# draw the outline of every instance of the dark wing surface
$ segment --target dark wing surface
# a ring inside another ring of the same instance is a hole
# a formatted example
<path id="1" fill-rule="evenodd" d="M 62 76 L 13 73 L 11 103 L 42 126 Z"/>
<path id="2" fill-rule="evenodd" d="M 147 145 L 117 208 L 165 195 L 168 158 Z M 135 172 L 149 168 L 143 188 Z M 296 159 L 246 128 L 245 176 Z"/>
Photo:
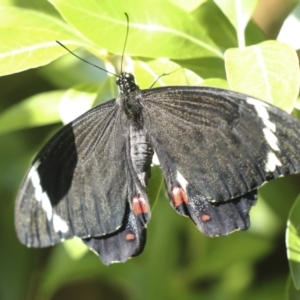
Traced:
<path id="1" fill-rule="evenodd" d="M 61 129 L 45 146 L 35 159 L 23 182 L 17 198 L 15 220 L 18 236 L 22 243 L 32 247 L 39 247 L 48 246 L 74 236 L 85 238 L 95 237 L 113 233 L 123 225 L 127 205 L 133 197 L 131 188 L 134 184 L 126 162 L 126 149 L 127 133 L 123 117 L 114 99 L 104 104 L 96 107 Z"/>
<path id="2" fill-rule="evenodd" d="M 248 211 L 256 203 L 256 189 L 265 182 L 287 174 L 300 172 L 300 123 L 293 117 L 272 105 L 242 94 L 225 90 L 205 87 L 166 87 L 142 91 L 142 101 L 145 126 L 148 132 L 153 146 L 157 154 L 166 182 L 171 201 L 177 211 L 192 218 L 202 232 L 210 236 L 225 235 L 234 230 L 248 229 L 249 225 Z"/>

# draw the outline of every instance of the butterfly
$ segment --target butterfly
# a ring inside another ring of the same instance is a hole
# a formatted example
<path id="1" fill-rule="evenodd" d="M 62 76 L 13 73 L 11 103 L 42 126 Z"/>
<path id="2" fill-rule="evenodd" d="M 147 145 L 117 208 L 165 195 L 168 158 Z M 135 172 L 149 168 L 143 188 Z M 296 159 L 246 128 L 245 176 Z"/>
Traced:
<path id="1" fill-rule="evenodd" d="M 171 205 L 179 214 L 189 217 L 203 234 L 211 237 L 227 235 L 236 230 L 246 230 L 250 226 L 249 211 L 257 200 L 257 189 L 264 183 L 277 177 L 300 172 L 300 124 L 298 120 L 278 108 L 250 96 L 227 90 L 208 87 L 176 86 L 154 88 L 142 90 L 137 86 L 133 74 L 121 72 L 116 81 L 120 91 L 118 97 L 93 108 L 62 128 L 44 147 L 35 158 L 19 190 L 15 208 L 15 225 L 19 240 L 28 247 L 47 247 L 76 236 L 81 238 L 88 247 L 98 254 L 105 265 L 115 262 L 122 262 L 142 252 L 146 241 L 146 227 L 151 217 L 151 210 L 145 188 L 151 175 L 151 165 L 154 153 L 158 158 Z"/>

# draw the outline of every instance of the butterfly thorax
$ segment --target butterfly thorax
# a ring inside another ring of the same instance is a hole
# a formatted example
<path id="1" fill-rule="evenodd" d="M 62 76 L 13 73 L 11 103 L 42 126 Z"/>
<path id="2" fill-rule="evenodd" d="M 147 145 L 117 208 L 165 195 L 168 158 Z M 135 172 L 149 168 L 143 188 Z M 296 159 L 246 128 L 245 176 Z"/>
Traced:
<path id="1" fill-rule="evenodd" d="M 124 111 L 129 121 L 129 133 L 130 155 L 134 172 L 138 177 L 141 185 L 145 188 L 150 175 L 150 169 L 153 153 L 147 134 L 143 126 L 142 107 L 140 103 L 141 95 L 141 91 L 135 82 L 134 76 L 129 73 L 121 73 L 116 82 L 120 89 L 120 93 L 117 99 L 117 103 Z"/>
<path id="2" fill-rule="evenodd" d="M 141 97 L 141 91 L 137 85 L 136 86 L 135 80 L 133 75 L 129 73 L 121 73 L 121 75 L 117 78 L 116 82 L 120 89 L 120 93 L 117 99 L 117 104 L 122 107 L 129 120 L 133 121 L 134 124 L 139 128 L 143 128 L 142 121 L 142 107 L 139 100 Z"/>

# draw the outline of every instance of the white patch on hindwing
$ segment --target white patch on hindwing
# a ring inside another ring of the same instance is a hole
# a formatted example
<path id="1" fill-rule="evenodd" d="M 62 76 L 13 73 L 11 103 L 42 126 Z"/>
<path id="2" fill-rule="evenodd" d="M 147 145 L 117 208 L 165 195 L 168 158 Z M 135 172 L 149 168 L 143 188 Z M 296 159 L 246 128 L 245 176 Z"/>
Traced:
<path id="1" fill-rule="evenodd" d="M 54 230 L 55 232 L 59 232 L 66 233 L 69 229 L 67 223 L 59 216 L 54 212 L 52 207 L 51 202 L 46 192 L 47 191 L 43 191 L 40 181 L 40 178 L 37 170 L 40 163 L 38 160 L 32 167 L 28 173 L 28 177 L 31 181 L 32 185 L 34 189 L 34 194 L 35 200 L 41 203 L 41 206 L 45 213 L 46 213 L 47 219 L 50 223 L 52 220 Z"/>
<path id="2" fill-rule="evenodd" d="M 176 178 L 178 182 L 184 190 L 185 192 L 186 190 L 186 186 L 187 188 L 188 183 L 187 181 L 179 171 L 177 171 L 177 175 Z"/>

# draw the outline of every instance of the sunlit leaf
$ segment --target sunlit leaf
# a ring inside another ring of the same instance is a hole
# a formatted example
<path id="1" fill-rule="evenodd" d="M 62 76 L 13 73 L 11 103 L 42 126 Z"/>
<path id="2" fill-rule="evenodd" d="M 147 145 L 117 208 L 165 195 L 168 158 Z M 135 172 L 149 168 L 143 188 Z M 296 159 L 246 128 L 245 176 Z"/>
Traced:
<path id="1" fill-rule="evenodd" d="M 204 80 L 201 84 L 203 86 L 207 86 L 220 88 L 225 89 L 229 89 L 229 86 L 227 81 L 223 79 L 217 78 L 212 78 Z"/>
<path id="2" fill-rule="evenodd" d="M 114 0 L 103 0 L 100 2 L 96 0 L 49 0 L 57 9 L 61 14 L 65 20 L 100 48 L 104 48 L 113 53 L 121 54 L 123 49 L 128 25 L 124 12 L 128 13 L 129 19 L 129 33 L 126 48 L 126 54 L 133 56 L 154 57 L 185 58 L 209 56 L 215 56 L 220 57 L 221 53 L 193 18 L 187 13 L 176 6 L 166 1 L 150 0 L 141 1 L 137 0 L 120 1 Z"/>
<path id="3" fill-rule="evenodd" d="M 199 85 L 203 82 L 202 78 L 193 72 L 187 69 L 182 68 L 181 66 L 169 60 L 165 59 L 159 59 L 157 60 L 153 60 L 148 62 L 138 61 L 134 64 L 134 73 L 141 88 L 150 88 L 154 83 L 154 87 L 160 86 L 181 85 Z"/>
<path id="4" fill-rule="evenodd" d="M 300 195 L 296 200 L 290 212 L 288 221 L 287 225 L 286 236 L 286 242 L 287 252 L 292 279 L 296 289 L 300 291 L 300 217 L 299 219 L 300 213 Z"/>
<path id="5" fill-rule="evenodd" d="M 4 75 L 22 71 L 31 68 L 33 68 L 47 64 L 67 52 L 55 42 L 56 40 L 65 41 L 72 40 L 74 45 L 80 45 L 80 38 L 71 30 L 69 26 L 58 19 L 36 11 L 29 10 L 10 7 L 0 7 L 0 75 Z"/>
<path id="6" fill-rule="evenodd" d="M 238 42 L 241 47 L 245 46 L 245 29 L 251 17 L 258 2 L 258 0 L 245 1 L 241 0 L 213 0 L 220 8 L 225 15 L 237 31 Z"/>
<path id="7" fill-rule="evenodd" d="M 66 251 L 72 259 L 76 260 L 80 259 L 83 255 L 85 255 L 87 251 L 89 251 L 88 247 L 86 246 L 80 238 L 76 237 L 73 238 L 73 239 L 65 241 L 63 244 L 63 248 L 64 247 Z"/>
<path id="8" fill-rule="evenodd" d="M 0 134 L 6 133 L 12 131 L 22 129 L 50 124 L 60 122 L 60 118 L 58 108 L 61 98 L 64 94 L 64 91 L 54 91 L 50 92 L 47 92 L 36 95 L 24 100 L 21 102 L 12 106 L 0 114 Z"/>
<path id="9" fill-rule="evenodd" d="M 178 6 L 182 9 L 188 12 L 191 12 L 203 3 L 207 1 L 205 0 L 188 0 L 184 1 L 180 0 L 170 0 L 170 2 Z"/>
<path id="10" fill-rule="evenodd" d="M 59 107 L 59 112 L 62 122 L 66 124 L 78 117 L 91 108 L 96 98 L 100 88 L 100 85 L 96 83 L 92 84 L 85 83 L 83 84 L 79 84 L 73 87 L 66 91 L 66 92 L 62 97 Z"/>
<path id="11" fill-rule="evenodd" d="M 298 59 L 295 51 L 288 45 L 274 41 L 268 41 L 257 45 L 251 46 L 241 49 L 230 49 L 225 52 L 225 63 L 228 82 L 231 89 L 253 96 L 273 104 L 289 112 L 292 111 L 298 96 L 300 80 L 298 63 Z"/>

